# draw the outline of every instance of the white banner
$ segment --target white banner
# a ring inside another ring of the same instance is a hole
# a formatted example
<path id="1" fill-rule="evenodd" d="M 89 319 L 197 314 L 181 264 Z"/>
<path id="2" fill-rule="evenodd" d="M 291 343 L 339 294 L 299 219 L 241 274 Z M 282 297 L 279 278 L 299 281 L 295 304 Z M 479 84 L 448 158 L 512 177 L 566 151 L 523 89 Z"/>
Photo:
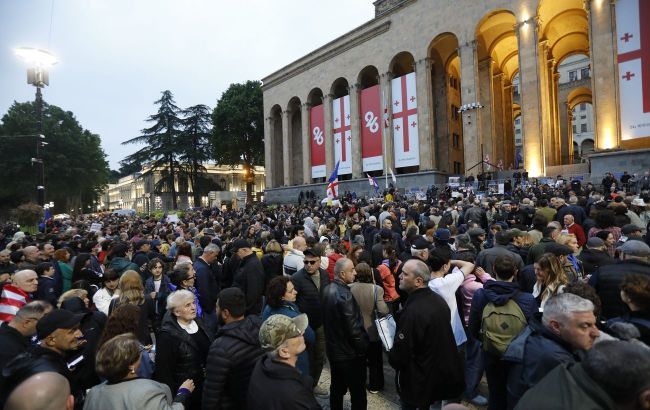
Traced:
<path id="1" fill-rule="evenodd" d="M 616 5 L 616 19 L 618 50 L 618 63 L 620 95 L 621 125 L 621 137 L 625 140 L 650 136 L 650 28 L 648 24 L 650 20 L 650 2 L 646 0 L 617 0 Z M 641 26 L 640 21 L 646 22 Z"/>
<path id="2" fill-rule="evenodd" d="M 338 175 L 352 174 L 352 157 L 351 142 L 350 111 L 349 96 L 347 95 L 332 101 L 332 112 L 334 147 L 335 154 L 334 163 L 340 162 Z"/>
<path id="3" fill-rule="evenodd" d="M 410 73 L 400 77 L 396 78 L 392 80 L 392 122 L 394 143 L 395 159 L 395 167 L 402 167 L 419 165 L 419 148 L 417 107 L 416 84 L 415 73 Z"/>

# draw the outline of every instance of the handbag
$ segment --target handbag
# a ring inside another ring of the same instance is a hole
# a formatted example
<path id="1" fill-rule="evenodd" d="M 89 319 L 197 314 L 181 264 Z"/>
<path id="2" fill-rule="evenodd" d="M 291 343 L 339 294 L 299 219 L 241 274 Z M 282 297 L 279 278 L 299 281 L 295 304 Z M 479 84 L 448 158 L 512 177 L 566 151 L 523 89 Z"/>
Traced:
<path id="1" fill-rule="evenodd" d="M 382 317 L 377 308 L 377 296 L 375 279 L 373 273 L 372 277 L 373 281 L 373 312 L 375 325 L 379 337 L 385 350 L 389 352 L 393 345 L 396 328 L 396 323 L 393 317 L 390 313 Z"/>

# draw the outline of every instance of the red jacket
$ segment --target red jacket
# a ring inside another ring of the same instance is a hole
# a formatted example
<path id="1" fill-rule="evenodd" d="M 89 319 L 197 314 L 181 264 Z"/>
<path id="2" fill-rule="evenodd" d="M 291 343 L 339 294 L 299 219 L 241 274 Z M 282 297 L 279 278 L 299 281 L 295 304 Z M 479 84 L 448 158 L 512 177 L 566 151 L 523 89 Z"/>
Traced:
<path id="1" fill-rule="evenodd" d="M 21 289 L 10 284 L 6 284 L 3 288 L 0 298 L 0 323 L 4 322 L 8 322 L 12 320 L 20 308 L 31 301 L 29 295 Z"/>
<path id="2" fill-rule="evenodd" d="M 575 235 L 579 246 L 582 247 L 586 244 L 586 239 L 585 234 L 583 228 L 579 225 L 575 223 L 574 224 L 567 228 L 568 232 Z"/>

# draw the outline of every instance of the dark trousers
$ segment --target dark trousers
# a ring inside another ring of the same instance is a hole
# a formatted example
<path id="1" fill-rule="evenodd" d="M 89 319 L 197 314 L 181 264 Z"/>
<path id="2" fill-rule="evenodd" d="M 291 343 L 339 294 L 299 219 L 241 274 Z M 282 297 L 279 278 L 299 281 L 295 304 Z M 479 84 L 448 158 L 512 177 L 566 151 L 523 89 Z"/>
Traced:
<path id="1" fill-rule="evenodd" d="M 502 410 L 507 408 L 507 392 L 508 370 L 508 366 L 501 358 L 486 352 L 483 352 L 484 363 L 489 392 L 488 405 L 488 410 Z"/>
<path id="2" fill-rule="evenodd" d="M 347 361 L 335 362 L 330 361 L 331 378 L 330 393 L 330 406 L 331 410 L 343 410 L 343 397 L 349 389 L 350 393 L 352 410 L 363 410 L 367 409 L 367 400 L 365 386 L 366 372 L 365 357 Z"/>
<path id="3" fill-rule="evenodd" d="M 466 330 L 467 341 L 464 345 L 465 351 L 465 377 L 466 387 L 464 393 L 466 398 L 471 399 L 475 397 L 478 393 L 477 389 L 480 383 L 484 369 L 482 346 L 480 341 L 473 338 L 470 333 Z"/>
<path id="4" fill-rule="evenodd" d="M 367 353 L 368 381 L 368 389 L 373 391 L 378 390 L 382 390 L 384 386 L 383 359 L 383 346 L 381 341 L 369 342 Z"/>
<path id="5" fill-rule="evenodd" d="M 307 346 L 307 350 L 309 357 L 309 363 L 310 375 L 312 378 L 314 387 L 317 386 L 321 375 L 325 360 L 325 338 L 324 327 L 322 326 L 314 330 L 315 334 L 315 342 Z"/>

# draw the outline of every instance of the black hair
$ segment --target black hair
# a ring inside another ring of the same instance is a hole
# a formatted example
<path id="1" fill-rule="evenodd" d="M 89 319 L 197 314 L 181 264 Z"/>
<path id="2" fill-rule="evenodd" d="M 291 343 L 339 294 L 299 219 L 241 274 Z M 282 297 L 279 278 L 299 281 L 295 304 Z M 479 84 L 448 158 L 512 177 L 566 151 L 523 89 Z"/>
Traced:
<path id="1" fill-rule="evenodd" d="M 34 269 L 38 276 L 42 276 L 44 273 L 46 271 L 53 267 L 52 263 L 48 262 L 42 262 L 37 265 L 36 265 L 35 269 Z"/>
<path id="2" fill-rule="evenodd" d="M 443 266 L 449 262 L 450 258 L 449 253 L 445 252 L 438 248 L 437 248 L 430 252 L 428 260 L 428 264 L 432 271 L 439 271 Z"/>
<path id="3" fill-rule="evenodd" d="M 517 268 L 513 258 L 508 255 L 501 255 L 496 257 L 493 266 L 493 270 L 496 275 L 498 279 L 505 281 L 510 280 L 515 275 Z"/>
<path id="4" fill-rule="evenodd" d="M 239 288 L 231 287 L 222 290 L 218 295 L 217 300 L 217 304 L 220 310 L 228 310 L 232 317 L 236 318 L 244 316 L 246 308 L 246 298 L 243 292 Z"/>

